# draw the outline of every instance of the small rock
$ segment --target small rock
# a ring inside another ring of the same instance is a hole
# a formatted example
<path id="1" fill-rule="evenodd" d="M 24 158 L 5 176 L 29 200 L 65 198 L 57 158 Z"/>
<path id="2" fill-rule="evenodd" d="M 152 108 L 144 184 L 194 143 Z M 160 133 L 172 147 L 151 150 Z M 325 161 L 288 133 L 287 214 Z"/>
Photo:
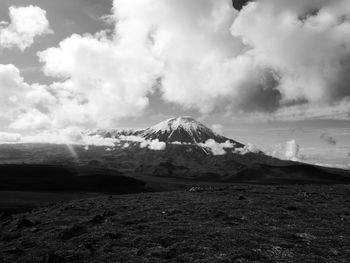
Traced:
<path id="1" fill-rule="evenodd" d="M 295 206 L 287 206 L 285 209 L 289 211 L 297 211 L 299 208 Z"/>
<path id="2" fill-rule="evenodd" d="M 336 249 L 332 248 L 330 250 L 333 255 L 337 256 L 339 253 Z"/>
<path id="3" fill-rule="evenodd" d="M 173 215 L 178 213 L 182 211 L 175 209 L 168 209 L 170 210 L 165 210 L 160 213 L 168 215 Z"/>
<path id="4" fill-rule="evenodd" d="M 303 240 L 309 242 L 314 240 L 318 238 L 317 237 L 313 235 L 306 233 L 297 233 L 296 232 L 295 237 Z"/>
<path id="5" fill-rule="evenodd" d="M 95 216 L 90 220 L 89 219 L 88 223 L 96 224 L 101 223 L 104 221 L 104 216 L 103 216 L 99 214 Z"/>
<path id="6" fill-rule="evenodd" d="M 0 212 L 0 220 L 2 220 L 9 219 L 11 216 L 11 214 L 7 212 Z"/>
<path id="7" fill-rule="evenodd" d="M 87 231 L 86 227 L 78 225 L 75 225 L 67 229 L 63 230 L 59 236 L 59 238 L 65 241 L 66 240 L 68 240 L 74 237 L 79 236 L 83 234 Z"/>
<path id="8" fill-rule="evenodd" d="M 237 225 L 244 222 L 245 221 L 247 221 L 247 218 L 244 216 L 240 216 L 242 217 L 231 215 L 229 215 L 225 217 L 224 220 L 227 224 L 233 225 Z"/>
<path id="9" fill-rule="evenodd" d="M 23 254 L 24 254 L 24 250 L 19 248 L 20 247 L 14 246 L 16 247 L 13 247 L 9 249 L 4 251 L 5 253 L 10 254 L 16 255 Z"/>
<path id="10" fill-rule="evenodd" d="M 35 227 L 34 227 L 30 229 L 30 232 L 35 233 L 39 231 L 39 228 Z"/>
<path id="11" fill-rule="evenodd" d="M 247 199 L 243 196 L 241 194 L 238 198 L 238 200 L 245 200 Z"/>
<path id="12" fill-rule="evenodd" d="M 24 240 L 20 243 L 23 248 L 33 248 L 37 246 L 37 245 L 34 241 L 30 240 Z"/>
<path id="13" fill-rule="evenodd" d="M 57 255 L 53 253 L 47 253 L 44 257 L 42 261 L 44 263 L 62 263 L 66 262 L 65 258 L 61 256 Z"/>
<path id="14" fill-rule="evenodd" d="M 166 248 L 167 247 L 168 247 L 174 244 L 176 240 L 176 238 L 171 236 L 166 236 L 161 238 L 160 238 L 159 242 L 162 246 Z"/>
<path id="15" fill-rule="evenodd" d="M 169 250 L 160 246 L 158 247 L 154 247 L 148 250 L 147 254 L 145 255 L 152 257 L 159 258 L 163 258 L 163 259 L 167 257 Z"/>
<path id="16" fill-rule="evenodd" d="M 89 251 L 90 255 L 94 255 L 95 251 L 95 249 L 92 244 L 88 243 L 84 243 L 86 244 L 83 244 L 83 247 L 87 249 Z"/>
<path id="17" fill-rule="evenodd" d="M 304 198 L 309 198 L 313 195 L 311 193 L 303 192 L 302 194 Z"/>
<path id="18" fill-rule="evenodd" d="M 187 191 L 192 192 L 201 192 L 205 191 L 205 189 L 201 187 L 192 187 Z"/>
<path id="19" fill-rule="evenodd" d="M 103 214 L 104 217 L 110 217 L 116 215 L 116 213 L 112 211 L 108 210 L 109 211 L 105 211 Z"/>
<path id="20" fill-rule="evenodd" d="M 22 236 L 18 233 L 1 233 L 1 237 L 0 240 L 7 242 L 9 242 L 13 240 L 17 239 Z"/>
<path id="21" fill-rule="evenodd" d="M 26 217 L 22 217 L 19 221 L 17 221 L 16 225 L 16 229 L 26 228 L 28 227 L 32 227 L 36 225 L 36 223 L 32 222 L 33 221 L 27 219 Z"/>
<path id="22" fill-rule="evenodd" d="M 227 214 L 222 211 L 218 211 L 214 214 L 214 218 L 221 218 L 225 216 Z"/>
<path id="23" fill-rule="evenodd" d="M 122 235 L 120 233 L 116 233 L 108 232 L 104 234 L 104 238 L 105 237 L 112 239 L 117 239 L 121 237 Z"/>

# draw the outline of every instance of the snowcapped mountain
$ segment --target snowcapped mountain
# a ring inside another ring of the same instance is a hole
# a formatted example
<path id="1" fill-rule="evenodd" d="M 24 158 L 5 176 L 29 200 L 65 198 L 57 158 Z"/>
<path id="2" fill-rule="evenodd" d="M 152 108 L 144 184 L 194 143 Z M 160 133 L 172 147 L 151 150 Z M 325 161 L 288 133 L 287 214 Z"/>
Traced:
<path id="1" fill-rule="evenodd" d="M 151 140 L 157 139 L 164 142 L 168 143 L 172 143 L 176 142 L 193 144 L 204 143 L 208 140 L 211 139 L 219 143 L 223 143 L 229 141 L 234 144 L 238 147 L 243 147 L 243 145 L 237 142 L 216 133 L 201 123 L 190 117 L 179 117 L 175 118 L 172 118 L 165 121 L 159 123 L 152 127 L 146 129 L 142 132 L 142 136 L 146 139 Z"/>
<path id="2" fill-rule="evenodd" d="M 164 142 L 168 144 L 202 144 L 206 142 L 210 139 L 218 143 L 223 143 L 228 142 L 234 145 L 234 148 L 242 148 L 244 145 L 226 137 L 216 133 L 198 121 L 191 117 L 186 116 L 182 117 L 171 118 L 146 129 L 135 130 L 125 129 L 117 130 L 119 129 L 111 130 L 99 130 L 87 133 L 90 135 L 99 135 L 106 138 L 120 138 L 123 136 L 135 136 L 140 137 L 146 140 L 159 140 L 160 142 Z"/>
<path id="3" fill-rule="evenodd" d="M 257 165 L 257 175 L 261 170 L 260 165 L 285 165 L 289 163 L 271 157 L 258 150 L 250 149 L 249 145 L 245 145 L 226 137 L 216 133 L 204 125 L 193 118 L 185 116 L 168 119 L 148 128 L 135 130 L 125 129 L 103 130 L 89 131 L 86 135 L 97 136 L 110 139 L 116 145 L 105 155 L 109 155 L 108 160 L 113 160 L 114 167 L 124 172 L 130 172 L 131 169 L 134 174 L 182 178 L 209 181 L 224 181 L 231 180 L 237 174 L 248 169 L 253 169 Z"/>

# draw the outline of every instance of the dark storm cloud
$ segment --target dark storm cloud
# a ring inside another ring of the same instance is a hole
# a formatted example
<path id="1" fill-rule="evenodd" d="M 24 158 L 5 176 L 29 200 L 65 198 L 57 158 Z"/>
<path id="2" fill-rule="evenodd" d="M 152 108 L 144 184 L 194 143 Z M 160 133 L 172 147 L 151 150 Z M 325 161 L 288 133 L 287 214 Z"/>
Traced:
<path id="1" fill-rule="evenodd" d="M 315 8 L 317 9 L 311 9 L 306 11 L 306 12 L 299 14 L 299 16 L 298 17 L 301 22 L 306 22 L 304 21 L 313 16 L 317 16 L 319 12 L 319 9 Z"/>
<path id="2" fill-rule="evenodd" d="M 349 75 L 350 69 L 350 55 L 344 57 L 339 59 L 338 63 L 334 66 L 339 69 L 338 73 L 330 82 L 330 86 L 333 86 L 333 89 L 330 90 L 331 94 L 331 96 L 334 100 L 338 100 L 342 98 L 350 96 L 350 73 Z"/>
<path id="3" fill-rule="evenodd" d="M 324 133 L 320 135 L 320 139 L 321 139 L 325 142 L 332 145 L 336 145 L 337 143 L 336 139 L 327 133 Z"/>
<path id="4" fill-rule="evenodd" d="M 249 83 L 245 85 L 241 88 L 240 101 L 238 104 L 240 109 L 246 112 L 273 112 L 277 110 L 280 106 L 282 96 L 280 92 L 277 88 L 279 84 L 278 76 L 272 71 L 267 70 L 259 77 L 257 82 Z"/>
<path id="5" fill-rule="evenodd" d="M 249 2 L 253 0 L 233 0 L 233 5 L 235 9 L 240 10 L 244 7 L 242 6 L 244 6 Z"/>

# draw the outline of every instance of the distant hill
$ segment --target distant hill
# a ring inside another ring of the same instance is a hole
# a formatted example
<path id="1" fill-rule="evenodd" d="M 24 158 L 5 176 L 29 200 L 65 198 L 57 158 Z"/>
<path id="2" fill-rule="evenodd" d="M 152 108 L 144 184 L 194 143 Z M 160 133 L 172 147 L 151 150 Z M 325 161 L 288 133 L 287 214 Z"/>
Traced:
<path id="1" fill-rule="evenodd" d="M 121 194 L 143 192 L 147 192 L 144 182 L 125 176 L 120 172 L 109 169 L 105 169 L 87 166 L 69 166 L 55 165 L 33 164 L 6 164 L 0 166 L 0 191 L 42 191 L 49 192 L 53 191 L 64 192 L 93 192 L 106 193 Z"/>

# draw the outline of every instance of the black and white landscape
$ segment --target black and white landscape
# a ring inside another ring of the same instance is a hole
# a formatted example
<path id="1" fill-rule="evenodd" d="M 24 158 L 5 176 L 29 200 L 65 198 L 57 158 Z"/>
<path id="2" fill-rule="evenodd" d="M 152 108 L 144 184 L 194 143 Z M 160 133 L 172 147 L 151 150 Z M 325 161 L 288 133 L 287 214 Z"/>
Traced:
<path id="1" fill-rule="evenodd" d="M 350 262 L 350 77 L 350 3 L 346 0 L 293 1 L 283 0 L 73 0 L 69 1 L 39 0 L 1 0 L 0 5 L 0 262 L 241 262 Z"/>

